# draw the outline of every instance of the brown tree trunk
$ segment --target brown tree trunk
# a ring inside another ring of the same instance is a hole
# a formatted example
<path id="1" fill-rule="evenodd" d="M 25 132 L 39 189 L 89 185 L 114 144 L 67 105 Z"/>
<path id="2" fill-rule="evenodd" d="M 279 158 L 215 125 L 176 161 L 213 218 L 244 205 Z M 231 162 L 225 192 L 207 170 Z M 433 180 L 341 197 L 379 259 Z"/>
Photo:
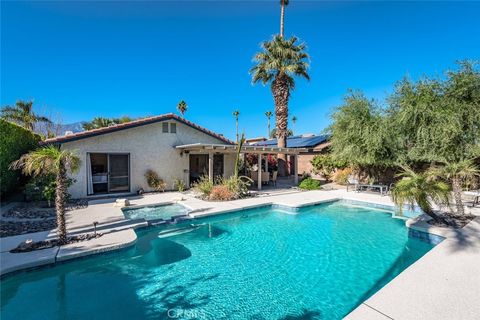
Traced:
<path id="1" fill-rule="evenodd" d="M 280 25 L 280 37 L 282 37 L 283 39 L 284 31 L 284 21 L 285 5 L 284 0 L 282 0 L 281 3 L 281 8 Z"/>
<path id="2" fill-rule="evenodd" d="M 454 197 L 458 215 L 464 215 L 464 207 L 461 195 L 462 191 L 460 178 L 454 177 L 452 180 L 452 187 L 454 195 Z"/>
<path id="3" fill-rule="evenodd" d="M 65 167 L 62 162 L 60 165 L 59 171 L 56 177 L 56 196 L 55 201 L 57 224 L 57 232 L 59 239 L 61 245 L 67 243 L 67 237 L 65 215 L 65 209 L 66 195 L 67 191 L 66 188 L 66 184 L 67 176 Z"/>
<path id="4" fill-rule="evenodd" d="M 289 87 L 286 74 L 279 74 L 272 83 L 272 91 L 274 98 L 275 106 L 276 126 L 276 130 L 277 146 L 280 148 L 287 148 L 288 120 L 288 102 L 290 93 L 289 91 Z M 278 154 L 278 168 L 280 176 L 284 176 L 288 175 L 288 169 L 287 154 Z"/>

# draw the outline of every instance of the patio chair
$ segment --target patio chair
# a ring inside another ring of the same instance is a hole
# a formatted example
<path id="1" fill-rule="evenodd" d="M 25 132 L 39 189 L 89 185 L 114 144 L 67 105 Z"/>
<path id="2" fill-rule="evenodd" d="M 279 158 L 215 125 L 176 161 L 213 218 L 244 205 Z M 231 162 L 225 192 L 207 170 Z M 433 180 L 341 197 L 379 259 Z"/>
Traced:
<path id="1" fill-rule="evenodd" d="M 359 180 L 353 177 L 348 177 L 347 180 L 347 193 L 349 190 L 349 186 L 352 185 L 354 186 L 354 191 L 357 191 L 358 189 L 359 184 Z"/>
<path id="2" fill-rule="evenodd" d="M 272 174 L 272 179 L 271 179 L 273 186 L 276 186 L 278 171 L 273 171 Z"/>
<path id="3" fill-rule="evenodd" d="M 266 172 L 262 171 L 261 178 L 262 176 L 262 184 L 269 184 L 270 175 L 268 171 Z"/>

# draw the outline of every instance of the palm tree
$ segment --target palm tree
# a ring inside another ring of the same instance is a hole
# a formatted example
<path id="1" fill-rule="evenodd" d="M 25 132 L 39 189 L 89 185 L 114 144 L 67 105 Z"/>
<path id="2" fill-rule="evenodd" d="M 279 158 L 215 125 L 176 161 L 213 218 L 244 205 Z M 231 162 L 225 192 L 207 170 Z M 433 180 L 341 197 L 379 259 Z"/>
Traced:
<path id="1" fill-rule="evenodd" d="M 112 118 L 96 117 L 90 122 L 83 123 L 82 126 L 84 130 L 90 130 L 97 129 L 110 126 L 112 125 L 124 123 L 132 121 L 133 119 L 127 116 L 123 116 L 120 118 Z"/>
<path id="2" fill-rule="evenodd" d="M 450 187 L 445 183 L 434 178 L 429 170 L 422 173 L 416 173 L 408 167 L 402 167 L 403 172 L 398 175 L 400 177 L 404 177 L 399 181 L 398 181 L 392 189 L 392 201 L 402 210 L 404 203 L 408 204 L 412 208 L 416 204 L 420 207 L 422 211 L 432 218 L 437 222 L 444 222 L 444 220 L 434 212 L 431 201 L 438 203 L 449 203 Z"/>
<path id="3" fill-rule="evenodd" d="M 52 145 L 43 147 L 25 154 L 11 164 L 9 169 L 21 169 L 24 174 L 28 175 L 37 176 L 53 174 L 56 176 L 56 193 L 55 202 L 57 221 L 57 231 L 60 245 L 65 244 L 67 241 L 65 214 L 65 206 L 67 198 L 67 194 L 68 172 L 73 173 L 77 171 L 80 165 L 80 160 L 74 152 L 66 150 L 61 150 L 55 146 Z"/>
<path id="4" fill-rule="evenodd" d="M 280 0 L 281 7 L 280 22 L 280 37 L 284 38 L 283 37 L 284 33 L 284 23 L 285 7 L 289 4 L 289 0 Z"/>
<path id="5" fill-rule="evenodd" d="M 187 111 L 188 107 L 185 101 L 183 100 L 182 100 L 178 103 L 177 108 L 177 110 L 181 113 L 182 117 L 184 117 L 184 113 Z"/>
<path id="6" fill-rule="evenodd" d="M 464 207 L 462 199 L 462 182 L 472 180 L 476 177 L 480 175 L 480 171 L 478 167 L 474 163 L 473 159 L 465 159 L 460 161 L 454 162 L 445 162 L 442 167 L 433 168 L 432 173 L 439 177 L 443 178 L 451 183 L 453 193 L 457 210 L 457 214 L 462 215 L 464 214 Z"/>
<path id="7" fill-rule="evenodd" d="M 235 116 L 236 126 L 236 140 L 238 144 L 239 141 L 238 124 L 238 120 L 240 113 L 238 110 L 235 110 L 233 113 L 234 118 Z"/>
<path id="8" fill-rule="evenodd" d="M 15 106 L 4 106 L 1 111 L 3 119 L 17 123 L 29 130 L 33 131 L 35 124 L 39 122 L 52 123 L 51 120 L 46 117 L 37 115 L 33 111 L 33 101 L 26 101 L 18 100 L 15 104 Z"/>
<path id="9" fill-rule="evenodd" d="M 309 80 L 309 76 L 307 70 L 309 66 L 307 61 L 309 57 L 305 50 L 305 43 L 296 44 L 297 40 L 296 36 L 286 40 L 277 35 L 270 41 L 263 42 L 261 46 L 263 50 L 255 55 L 254 60 L 256 64 L 250 71 L 253 83 L 261 82 L 265 85 L 270 83 L 275 105 L 276 127 L 276 131 L 278 147 L 285 148 L 288 129 L 288 105 L 290 93 L 295 87 L 295 82 L 294 77 L 298 76 Z M 280 158 L 286 162 L 286 155 L 280 155 Z M 286 166 L 282 165 L 283 174 L 286 174 Z"/>
<path id="10" fill-rule="evenodd" d="M 298 120 L 296 116 L 293 116 L 292 119 L 292 132 L 295 132 L 295 125 L 297 120 Z"/>
<path id="11" fill-rule="evenodd" d="M 266 110 L 265 115 L 267 118 L 267 138 L 269 137 L 271 132 L 270 123 L 270 119 L 273 113 L 271 111 L 267 111 Z"/>

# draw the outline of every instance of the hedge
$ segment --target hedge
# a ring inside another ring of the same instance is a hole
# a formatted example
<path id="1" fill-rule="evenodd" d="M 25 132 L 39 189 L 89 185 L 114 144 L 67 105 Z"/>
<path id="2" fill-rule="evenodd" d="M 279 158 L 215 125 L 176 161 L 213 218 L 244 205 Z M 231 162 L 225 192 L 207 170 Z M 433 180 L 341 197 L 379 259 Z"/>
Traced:
<path id="1" fill-rule="evenodd" d="M 18 125 L 0 118 L 0 190 L 2 196 L 16 189 L 21 178 L 21 174 L 18 170 L 14 171 L 9 169 L 10 163 L 20 158 L 20 156 L 36 148 L 40 140 L 40 137 L 32 132 Z"/>

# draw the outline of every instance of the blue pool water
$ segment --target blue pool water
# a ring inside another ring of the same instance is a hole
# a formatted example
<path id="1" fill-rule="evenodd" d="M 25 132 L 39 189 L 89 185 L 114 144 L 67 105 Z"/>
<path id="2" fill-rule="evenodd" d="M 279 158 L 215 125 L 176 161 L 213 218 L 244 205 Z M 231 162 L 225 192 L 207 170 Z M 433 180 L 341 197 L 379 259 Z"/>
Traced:
<path id="1" fill-rule="evenodd" d="M 169 220 L 172 216 L 185 215 L 188 213 L 188 209 L 182 205 L 176 204 L 167 204 L 165 205 L 160 205 L 148 206 L 137 208 L 126 208 L 122 209 L 124 214 L 126 218 L 131 219 L 137 219 L 142 218 L 146 220 L 153 220 L 160 219 Z"/>
<path id="2" fill-rule="evenodd" d="M 174 227 L 179 229 L 151 228 L 139 232 L 136 246 L 119 252 L 101 255 L 34 271 L 21 273 L 1 279 L 1 319 L 168 319 L 168 317 L 179 319 L 287 319 L 295 317 L 310 319 L 340 319 L 433 247 L 429 244 L 408 237 L 404 221 L 392 218 L 390 214 L 364 207 L 353 206 L 338 202 L 299 209 L 295 214 L 272 208 L 259 208 L 196 221 L 193 229 L 186 223 Z"/>

